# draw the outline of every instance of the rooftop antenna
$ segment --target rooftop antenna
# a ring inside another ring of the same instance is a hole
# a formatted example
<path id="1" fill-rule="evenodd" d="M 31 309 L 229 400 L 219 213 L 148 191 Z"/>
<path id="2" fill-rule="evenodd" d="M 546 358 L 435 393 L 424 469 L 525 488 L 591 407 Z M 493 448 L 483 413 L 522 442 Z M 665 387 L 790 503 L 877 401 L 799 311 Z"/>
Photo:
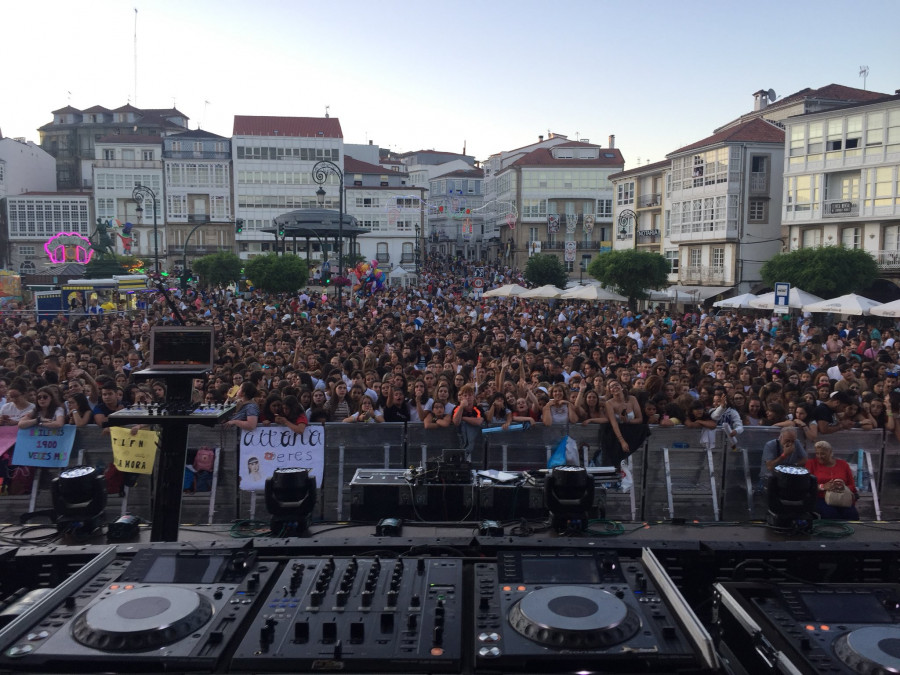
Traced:
<path id="1" fill-rule="evenodd" d="M 860 66 L 859 72 L 859 76 L 863 78 L 863 89 L 866 90 L 866 79 L 869 73 L 869 66 Z"/>
<path id="2" fill-rule="evenodd" d="M 204 125 L 205 125 L 205 118 L 207 111 L 207 109 L 210 104 L 209 100 L 204 100 L 204 104 L 203 115 L 201 121 L 201 125 L 197 127 L 200 128 Z"/>
<path id="3" fill-rule="evenodd" d="M 330 117 L 329 112 L 330 107 L 331 106 L 327 105 L 325 107 L 325 117 L 326 119 Z"/>
<path id="4" fill-rule="evenodd" d="M 134 52 L 133 56 L 134 60 L 134 89 L 133 102 L 136 107 L 137 105 L 137 86 L 138 64 L 137 39 L 137 30 L 138 10 L 135 6 L 134 11 L 134 44 L 133 46 Z"/>

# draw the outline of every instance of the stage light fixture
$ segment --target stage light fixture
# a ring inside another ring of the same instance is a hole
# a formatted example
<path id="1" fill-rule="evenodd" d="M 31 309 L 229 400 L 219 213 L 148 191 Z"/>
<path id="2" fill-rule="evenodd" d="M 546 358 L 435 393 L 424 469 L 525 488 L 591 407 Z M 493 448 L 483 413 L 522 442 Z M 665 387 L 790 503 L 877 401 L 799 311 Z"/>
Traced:
<path id="1" fill-rule="evenodd" d="M 300 536 L 309 528 L 316 502 L 316 484 L 308 469 L 293 467 L 283 467 L 275 470 L 271 478 L 265 481 L 265 496 L 267 508 L 271 516 L 270 529 L 273 536 Z"/>
<path id="2" fill-rule="evenodd" d="M 584 467 L 574 466 L 559 466 L 552 469 L 545 482 L 545 497 L 552 519 L 552 526 L 559 532 L 586 530 L 593 507 L 595 487 L 593 478 Z"/>
<path id="3" fill-rule="evenodd" d="M 62 471 L 59 476 L 52 481 L 51 490 L 54 523 L 59 531 L 81 535 L 90 534 L 102 526 L 105 519 L 105 511 L 107 496 L 103 474 L 94 466 L 76 466 Z"/>
<path id="4" fill-rule="evenodd" d="M 817 480 L 806 468 L 787 465 L 776 466 L 768 484 L 767 495 L 768 507 L 767 524 L 775 529 L 795 531 L 809 531 L 816 516 L 814 512 L 817 494 Z"/>

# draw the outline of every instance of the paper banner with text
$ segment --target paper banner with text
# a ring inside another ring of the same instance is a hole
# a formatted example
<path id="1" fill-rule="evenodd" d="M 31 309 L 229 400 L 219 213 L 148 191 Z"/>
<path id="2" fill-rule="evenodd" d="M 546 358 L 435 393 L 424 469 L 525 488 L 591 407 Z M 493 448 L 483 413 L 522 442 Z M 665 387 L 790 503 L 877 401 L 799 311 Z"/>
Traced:
<path id="1" fill-rule="evenodd" d="M 13 465 L 55 468 L 67 467 L 74 442 L 76 428 L 70 424 L 58 429 L 51 429 L 36 427 L 18 430 L 13 453 Z"/>
<path id="2" fill-rule="evenodd" d="M 302 434 L 297 434 L 286 427 L 276 426 L 258 427 L 253 431 L 245 431 L 241 432 L 239 475 L 241 490 L 249 491 L 264 490 L 265 480 L 271 476 L 276 468 L 285 467 L 308 468 L 315 477 L 317 486 L 321 489 L 324 466 L 324 430 L 322 426 L 309 425 Z"/>
<path id="3" fill-rule="evenodd" d="M 17 435 L 19 430 L 17 426 L 0 426 L 0 456 L 6 453 L 15 444 Z"/>
<path id="4" fill-rule="evenodd" d="M 159 440 L 159 431 L 141 430 L 132 435 L 131 430 L 125 427 L 109 427 L 112 441 L 113 457 L 114 464 L 120 471 L 141 474 L 151 474 L 154 466 Z"/>

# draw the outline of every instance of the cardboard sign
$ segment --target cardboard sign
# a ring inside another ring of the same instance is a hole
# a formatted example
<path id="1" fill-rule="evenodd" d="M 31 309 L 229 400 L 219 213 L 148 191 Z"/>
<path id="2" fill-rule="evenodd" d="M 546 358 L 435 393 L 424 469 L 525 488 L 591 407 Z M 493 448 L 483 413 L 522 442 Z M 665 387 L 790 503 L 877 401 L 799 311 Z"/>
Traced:
<path id="1" fill-rule="evenodd" d="M 116 468 L 123 472 L 143 474 L 152 474 L 159 442 L 159 431 L 139 430 L 133 435 L 128 427 L 109 427 L 112 441 L 113 461 Z"/>
<path id="2" fill-rule="evenodd" d="M 302 434 L 297 434 L 288 428 L 281 426 L 258 427 L 253 431 L 243 431 L 241 435 L 240 448 L 240 463 L 238 469 L 241 490 L 248 491 L 264 490 L 266 479 L 272 476 L 276 468 L 285 467 L 307 468 L 315 478 L 317 487 L 321 489 L 324 466 L 324 430 L 322 426 L 309 425 Z"/>
<path id="3" fill-rule="evenodd" d="M 68 465 L 70 455 L 74 442 L 76 428 L 72 425 L 66 425 L 58 429 L 48 429 L 35 426 L 25 429 L 19 429 L 15 441 L 15 448 L 13 452 L 13 465 L 55 468 L 62 468 Z"/>

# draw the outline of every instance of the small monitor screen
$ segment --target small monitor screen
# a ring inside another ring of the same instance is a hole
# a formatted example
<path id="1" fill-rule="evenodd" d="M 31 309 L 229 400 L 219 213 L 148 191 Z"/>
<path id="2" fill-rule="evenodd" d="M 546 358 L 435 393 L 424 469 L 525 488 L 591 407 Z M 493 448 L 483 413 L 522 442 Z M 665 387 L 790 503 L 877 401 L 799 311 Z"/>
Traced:
<path id="1" fill-rule="evenodd" d="M 160 555 L 154 561 L 142 580 L 145 583 L 189 583 L 193 584 L 210 583 L 217 581 L 220 570 L 224 563 L 224 558 L 219 556 L 196 556 Z"/>
<path id="2" fill-rule="evenodd" d="M 522 578 L 530 583 L 599 583 L 601 579 L 595 559 L 591 557 L 553 558 L 541 558 L 523 557 L 521 561 L 522 567 Z"/>
<path id="3" fill-rule="evenodd" d="M 192 369 L 212 368 L 214 353 L 214 333 L 212 327 L 154 327 L 151 336 L 151 364 L 153 368 Z"/>
<path id="4" fill-rule="evenodd" d="M 801 592 L 801 597 L 813 616 L 813 620 L 830 623 L 890 623 L 892 619 L 874 594 L 854 594 L 850 593 L 832 594 L 824 594 L 812 592 Z"/>

